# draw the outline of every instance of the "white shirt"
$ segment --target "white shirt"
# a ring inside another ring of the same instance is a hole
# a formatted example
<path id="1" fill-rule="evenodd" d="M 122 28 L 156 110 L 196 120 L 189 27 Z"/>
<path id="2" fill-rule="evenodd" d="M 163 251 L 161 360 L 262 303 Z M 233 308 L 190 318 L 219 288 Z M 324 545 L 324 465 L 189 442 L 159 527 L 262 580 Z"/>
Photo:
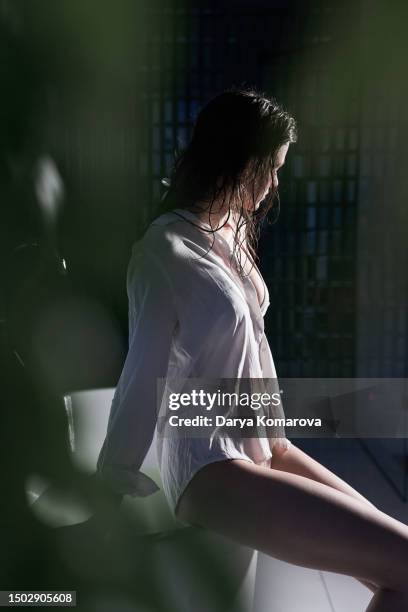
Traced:
<path id="1" fill-rule="evenodd" d="M 192 212 L 182 209 L 176 209 L 160 216 L 151 223 L 141 240 L 134 244 L 127 274 L 127 287 L 129 306 L 129 351 L 113 398 L 106 437 L 98 459 L 98 471 L 110 481 L 115 490 L 124 494 L 147 495 L 158 489 L 154 482 L 139 471 L 154 437 L 157 418 L 156 382 L 158 378 L 176 379 L 181 378 L 276 378 L 276 370 L 264 328 L 264 316 L 269 304 L 268 289 L 257 267 L 256 271 L 264 288 L 264 298 L 261 306 L 253 281 L 247 275 L 242 281 L 229 262 L 233 246 L 217 231 L 214 236 L 201 231 L 199 227 L 212 229 Z M 164 491 L 173 512 L 183 490 L 196 471 L 207 463 L 228 458 L 239 458 L 264 465 L 269 463 L 275 443 L 288 449 L 290 443 L 285 436 L 284 427 L 279 427 L 277 437 L 236 439 L 227 435 L 209 444 L 209 440 L 190 438 L 180 440 L 156 436 L 157 452 Z M 281 410 L 276 416 L 284 416 Z"/>

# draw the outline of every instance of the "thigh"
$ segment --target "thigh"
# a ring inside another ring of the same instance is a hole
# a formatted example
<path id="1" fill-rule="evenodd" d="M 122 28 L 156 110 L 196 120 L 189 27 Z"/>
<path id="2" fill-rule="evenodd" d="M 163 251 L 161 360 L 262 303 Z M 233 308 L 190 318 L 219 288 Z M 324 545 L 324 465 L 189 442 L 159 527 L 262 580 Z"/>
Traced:
<path id="1" fill-rule="evenodd" d="M 346 482 L 327 468 L 292 443 L 287 451 L 281 452 L 274 452 L 271 461 L 271 468 L 299 475 L 316 481 L 336 489 L 361 501 L 375 508 L 373 504 Z"/>
<path id="2" fill-rule="evenodd" d="M 223 535 L 241 544 L 263 552 L 286 562 L 307 567 L 357 576 L 385 587 L 398 588 L 405 584 L 408 567 L 408 528 L 400 522 L 336 489 L 299 475 L 256 465 L 247 461 L 234 459 L 216 462 L 205 466 L 193 477 L 180 499 L 177 511 L 179 518 L 188 523 L 205 527 Z"/>

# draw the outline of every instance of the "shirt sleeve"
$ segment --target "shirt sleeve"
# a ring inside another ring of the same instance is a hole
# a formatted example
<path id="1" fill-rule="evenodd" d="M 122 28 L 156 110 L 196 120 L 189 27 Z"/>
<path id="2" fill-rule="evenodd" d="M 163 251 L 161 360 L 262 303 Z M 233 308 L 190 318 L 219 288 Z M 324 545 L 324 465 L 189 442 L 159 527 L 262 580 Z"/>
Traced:
<path id="1" fill-rule="evenodd" d="M 106 436 L 98 458 L 97 467 L 98 474 L 115 492 L 137 496 L 145 496 L 157 491 L 159 487 L 149 478 L 139 471 L 152 442 L 157 419 L 157 408 L 159 400 L 157 396 L 157 379 L 166 377 L 173 331 L 177 323 L 177 317 L 171 281 L 159 260 L 153 253 L 144 252 L 134 246 L 127 273 L 127 286 L 129 309 L 129 349 L 112 403 Z"/>

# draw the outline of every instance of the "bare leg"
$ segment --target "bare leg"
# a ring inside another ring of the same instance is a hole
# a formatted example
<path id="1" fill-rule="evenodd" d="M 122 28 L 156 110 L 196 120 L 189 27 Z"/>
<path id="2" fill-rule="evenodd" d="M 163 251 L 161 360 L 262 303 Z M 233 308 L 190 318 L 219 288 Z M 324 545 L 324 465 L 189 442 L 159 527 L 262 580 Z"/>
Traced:
<path id="1" fill-rule="evenodd" d="M 408 610 L 408 596 L 391 590 L 383 589 L 379 589 L 376 594 L 372 599 L 368 607 L 365 612 L 390 612 L 402 610 Z"/>
<path id="2" fill-rule="evenodd" d="M 408 527 L 402 523 L 343 492 L 308 478 L 280 470 L 262 467 L 243 460 L 226 460 L 207 465 L 193 477 L 180 499 L 177 514 L 181 520 L 213 530 L 241 544 L 263 552 L 271 556 L 296 565 L 360 577 L 381 587 L 370 605 L 369 612 L 381 612 L 385 609 L 381 600 L 393 598 L 392 612 L 406 612 L 408 561 Z"/>
<path id="3" fill-rule="evenodd" d="M 301 450 L 292 442 L 288 450 L 281 452 L 274 450 L 271 462 L 271 468 L 293 473 L 306 477 L 330 486 L 351 496 L 369 505 L 373 508 L 377 507 L 347 483 L 324 466 Z"/>
<path id="4" fill-rule="evenodd" d="M 271 468 L 300 475 L 314 480 L 332 487 L 361 501 L 376 509 L 372 503 L 347 483 L 324 466 L 308 455 L 292 442 L 288 450 L 280 452 L 278 447 L 275 448 L 271 462 Z M 378 585 L 357 577 L 355 578 L 374 593 L 378 589 Z"/>

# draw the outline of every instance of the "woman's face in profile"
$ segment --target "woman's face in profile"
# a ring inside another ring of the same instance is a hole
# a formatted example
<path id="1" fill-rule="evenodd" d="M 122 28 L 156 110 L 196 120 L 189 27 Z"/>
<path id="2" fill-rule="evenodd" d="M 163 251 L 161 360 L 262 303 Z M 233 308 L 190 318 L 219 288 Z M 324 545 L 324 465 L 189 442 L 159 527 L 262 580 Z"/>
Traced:
<path id="1" fill-rule="evenodd" d="M 271 171 L 266 179 L 260 183 L 258 188 L 256 191 L 255 206 L 256 210 L 267 195 L 271 188 L 277 189 L 278 185 L 278 172 L 280 168 L 284 165 L 287 152 L 289 147 L 289 142 L 280 147 L 276 155 L 275 164 Z M 253 206 L 251 201 L 248 201 L 247 205 L 251 210 Z M 251 191 L 249 188 L 249 194 Z"/>

